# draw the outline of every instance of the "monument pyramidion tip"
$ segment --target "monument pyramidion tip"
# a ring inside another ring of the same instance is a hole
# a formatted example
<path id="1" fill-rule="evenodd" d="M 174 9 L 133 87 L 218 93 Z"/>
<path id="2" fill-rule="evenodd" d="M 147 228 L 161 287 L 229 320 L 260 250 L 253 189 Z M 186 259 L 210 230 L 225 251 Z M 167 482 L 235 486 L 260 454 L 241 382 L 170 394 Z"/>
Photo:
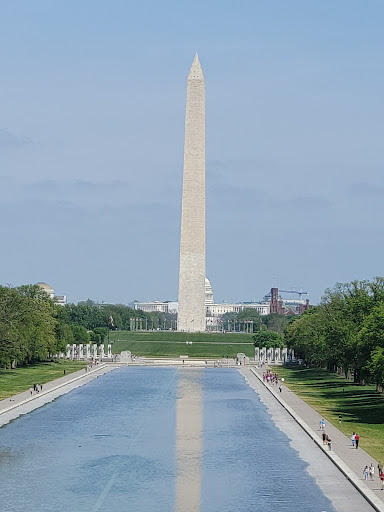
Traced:
<path id="1" fill-rule="evenodd" d="M 190 70 L 188 77 L 188 80 L 192 79 L 199 80 L 204 80 L 204 76 L 203 73 L 199 59 L 198 54 L 196 53 L 192 64 Z"/>

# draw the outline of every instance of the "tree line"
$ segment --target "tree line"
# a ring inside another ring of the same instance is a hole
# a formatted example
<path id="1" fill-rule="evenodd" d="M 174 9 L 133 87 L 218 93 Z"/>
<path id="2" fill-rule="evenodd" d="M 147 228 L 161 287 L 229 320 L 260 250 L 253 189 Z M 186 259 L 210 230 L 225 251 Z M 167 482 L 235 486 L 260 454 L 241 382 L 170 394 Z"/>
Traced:
<path id="1" fill-rule="evenodd" d="M 47 293 L 36 285 L 24 285 L 19 287 L 11 288 L 0 286 L 0 367 L 20 366 L 43 360 L 55 354 L 65 351 L 67 344 L 92 342 L 99 343 L 106 341 L 110 329 L 131 329 L 133 319 L 140 321 L 140 325 L 153 326 L 153 328 L 164 328 L 173 321 L 171 315 L 165 315 L 161 313 L 147 313 L 122 305 L 108 305 L 101 307 L 89 300 L 78 304 L 70 304 L 63 306 L 55 305 Z"/>
<path id="2" fill-rule="evenodd" d="M 382 388 L 384 384 L 384 277 L 377 277 L 373 280 L 353 281 L 345 284 L 339 283 L 332 289 L 327 289 L 319 305 L 311 308 L 302 315 L 291 322 L 285 329 L 285 339 L 289 348 L 293 348 L 297 356 L 303 359 L 305 363 L 327 368 L 332 371 L 343 372 L 346 377 L 352 376 L 355 382 L 375 382 L 378 387 Z"/>
<path id="3" fill-rule="evenodd" d="M 248 322 L 252 322 L 253 334 L 263 330 L 276 332 L 283 336 L 286 326 L 297 316 L 284 315 L 273 313 L 266 315 L 260 315 L 256 309 L 250 308 L 246 308 L 238 313 L 233 312 L 225 313 L 222 317 L 222 328 L 226 331 L 249 332 L 249 326 Z"/>
<path id="4" fill-rule="evenodd" d="M 157 312 L 147 313 L 122 305 L 97 304 L 90 300 L 63 306 L 55 305 L 47 293 L 37 285 L 25 285 L 14 288 L 0 287 L 0 367 L 6 367 L 30 364 L 65 351 L 68 344 L 93 342 L 101 343 L 107 340 L 109 330 L 114 329 L 128 330 L 133 329 L 171 329 L 176 327 L 176 315 Z M 246 309 L 237 314 L 229 314 L 223 319 L 224 327 L 228 330 L 243 330 L 248 322 L 252 321 L 255 333 L 255 345 L 260 346 L 282 346 L 282 333 L 290 319 L 276 314 L 261 317 L 255 309 Z"/>

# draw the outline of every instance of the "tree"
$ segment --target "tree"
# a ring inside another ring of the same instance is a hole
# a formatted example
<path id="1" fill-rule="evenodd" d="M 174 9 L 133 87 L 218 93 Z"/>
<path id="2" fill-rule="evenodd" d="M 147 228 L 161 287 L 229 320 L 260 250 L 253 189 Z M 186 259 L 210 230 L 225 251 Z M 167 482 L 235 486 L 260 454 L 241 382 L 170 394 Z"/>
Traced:
<path id="1" fill-rule="evenodd" d="M 262 324 L 266 326 L 267 330 L 278 332 L 279 334 L 283 335 L 284 331 L 286 327 L 296 316 L 277 314 L 279 313 L 272 313 L 261 317 Z"/>
<path id="2" fill-rule="evenodd" d="M 84 344 L 89 343 L 90 339 L 90 336 L 85 327 L 76 324 L 72 324 L 71 327 L 74 339 L 74 342 L 78 344 Z"/>
<path id="3" fill-rule="evenodd" d="M 233 325 L 234 322 L 237 318 L 237 313 L 233 312 L 227 312 L 229 313 L 225 313 L 222 317 L 223 330 L 226 331 L 230 330 Z"/>
<path id="4" fill-rule="evenodd" d="M 376 388 L 379 390 L 382 390 L 384 385 L 384 348 L 378 347 L 372 351 L 371 357 L 371 361 L 368 366 L 376 384 Z"/>
<path id="5" fill-rule="evenodd" d="M 5 366 L 30 363 L 45 358 L 57 350 L 57 339 L 55 330 L 56 322 L 54 315 L 54 304 L 45 293 L 40 294 L 40 288 L 33 285 L 28 285 L 19 288 L 11 289 L 0 287 L 0 364 Z"/>
<path id="6" fill-rule="evenodd" d="M 93 307 L 91 306 L 95 306 L 96 303 L 92 300 L 89 297 L 86 301 L 82 301 L 78 302 L 78 305 L 83 305 Z"/>
<path id="7" fill-rule="evenodd" d="M 62 322 L 57 322 L 56 329 L 56 335 L 58 344 L 57 349 L 58 347 L 58 352 L 65 352 L 66 347 L 68 344 L 71 345 L 75 343 L 75 340 L 71 326 Z"/>
<path id="8" fill-rule="evenodd" d="M 248 331 L 247 327 L 249 326 L 249 322 L 252 322 L 251 327 L 252 325 L 252 332 L 259 330 L 260 314 L 256 309 L 252 308 L 246 308 L 238 313 L 236 318 L 236 322 L 240 324 L 241 330 Z M 248 325 L 244 323 L 247 321 Z"/>
<path id="9" fill-rule="evenodd" d="M 15 288 L 15 290 L 19 295 L 31 298 L 32 299 L 42 299 L 47 301 L 51 301 L 50 297 L 46 291 L 36 284 L 32 285 L 33 284 L 30 284 L 26 285 L 22 285 L 18 287 Z"/>
<path id="10" fill-rule="evenodd" d="M 103 327 L 96 327 L 94 330 L 89 333 L 91 341 L 92 341 L 99 344 L 104 342 L 108 334 L 108 329 Z"/>
<path id="11" fill-rule="evenodd" d="M 285 339 L 288 347 L 294 349 L 296 354 L 302 359 L 309 363 L 322 366 L 326 363 L 328 354 L 325 342 L 325 326 L 323 312 L 320 307 L 313 307 L 305 312 L 304 314 L 288 324 L 285 330 Z"/>
<path id="12" fill-rule="evenodd" d="M 334 371 L 343 371 L 347 377 L 352 371 L 355 382 L 364 382 L 372 377 L 372 356 L 377 354 L 376 349 L 384 347 L 384 278 L 376 277 L 372 282 L 364 281 L 353 281 L 349 283 L 337 283 L 332 290 L 326 290 L 319 306 L 310 309 L 286 327 L 285 333 L 288 346 L 295 349 L 295 352 L 307 361 L 321 366 L 325 366 Z"/>
<path id="13" fill-rule="evenodd" d="M 284 348 L 283 336 L 275 332 L 271 331 L 266 331 L 262 330 L 253 335 L 252 339 L 253 337 L 255 347 L 262 348 L 264 347 L 269 348 Z"/>
<path id="14" fill-rule="evenodd" d="M 384 348 L 384 303 L 379 303 L 374 306 L 371 312 L 364 320 L 358 334 L 357 353 L 358 364 L 361 368 L 361 374 L 362 378 L 368 377 L 371 373 L 370 368 L 368 368 L 372 355 L 377 348 Z"/>

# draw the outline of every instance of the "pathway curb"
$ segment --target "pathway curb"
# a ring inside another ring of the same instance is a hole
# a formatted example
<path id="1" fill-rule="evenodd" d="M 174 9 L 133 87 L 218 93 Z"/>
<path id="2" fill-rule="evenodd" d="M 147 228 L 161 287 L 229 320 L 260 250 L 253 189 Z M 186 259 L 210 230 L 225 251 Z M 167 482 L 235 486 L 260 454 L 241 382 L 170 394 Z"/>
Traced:
<path id="1" fill-rule="evenodd" d="M 299 425 L 324 453 L 343 474 L 376 511 L 380 512 L 384 512 L 384 505 L 370 489 L 361 482 L 356 475 L 335 453 L 324 448 L 321 440 L 309 425 L 303 421 L 301 417 L 269 386 L 267 385 L 253 368 L 249 369 L 263 385 L 285 409 L 288 413 Z"/>

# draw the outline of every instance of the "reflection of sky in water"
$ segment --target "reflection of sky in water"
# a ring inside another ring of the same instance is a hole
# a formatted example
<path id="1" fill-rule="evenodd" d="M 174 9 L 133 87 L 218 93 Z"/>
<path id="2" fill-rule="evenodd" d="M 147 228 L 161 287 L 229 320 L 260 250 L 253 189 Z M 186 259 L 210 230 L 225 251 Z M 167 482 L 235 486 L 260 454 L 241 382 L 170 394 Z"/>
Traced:
<path id="1" fill-rule="evenodd" d="M 2 510 L 13 512 L 42 512 L 55 510 L 94 511 L 170 512 L 174 510 L 176 473 L 175 453 L 175 419 L 178 370 L 171 368 L 122 368 L 93 381 L 0 429 L 0 477 L 2 496 Z M 290 446 L 286 437 L 275 427 L 264 406 L 236 370 L 206 369 L 193 374 L 202 381 L 204 402 L 201 512 L 247 512 L 272 507 L 276 512 L 295 511 L 334 511 L 305 469 L 305 464 Z"/>
<path id="2" fill-rule="evenodd" d="M 203 373 L 204 405 L 204 450 L 203 454 L 204 466 L 202 478 L 202 512 L 241 512 L 272 510 L 279 512 L 311 512 L 334 511 L 329 500 L 325 497 L 313 479 L 306 471 L 306 464 L 290 446 L 288 438 L 276 427 L 258 396 L 246 383 L 244 379 L 237 371 L 210 369 Z"/>

